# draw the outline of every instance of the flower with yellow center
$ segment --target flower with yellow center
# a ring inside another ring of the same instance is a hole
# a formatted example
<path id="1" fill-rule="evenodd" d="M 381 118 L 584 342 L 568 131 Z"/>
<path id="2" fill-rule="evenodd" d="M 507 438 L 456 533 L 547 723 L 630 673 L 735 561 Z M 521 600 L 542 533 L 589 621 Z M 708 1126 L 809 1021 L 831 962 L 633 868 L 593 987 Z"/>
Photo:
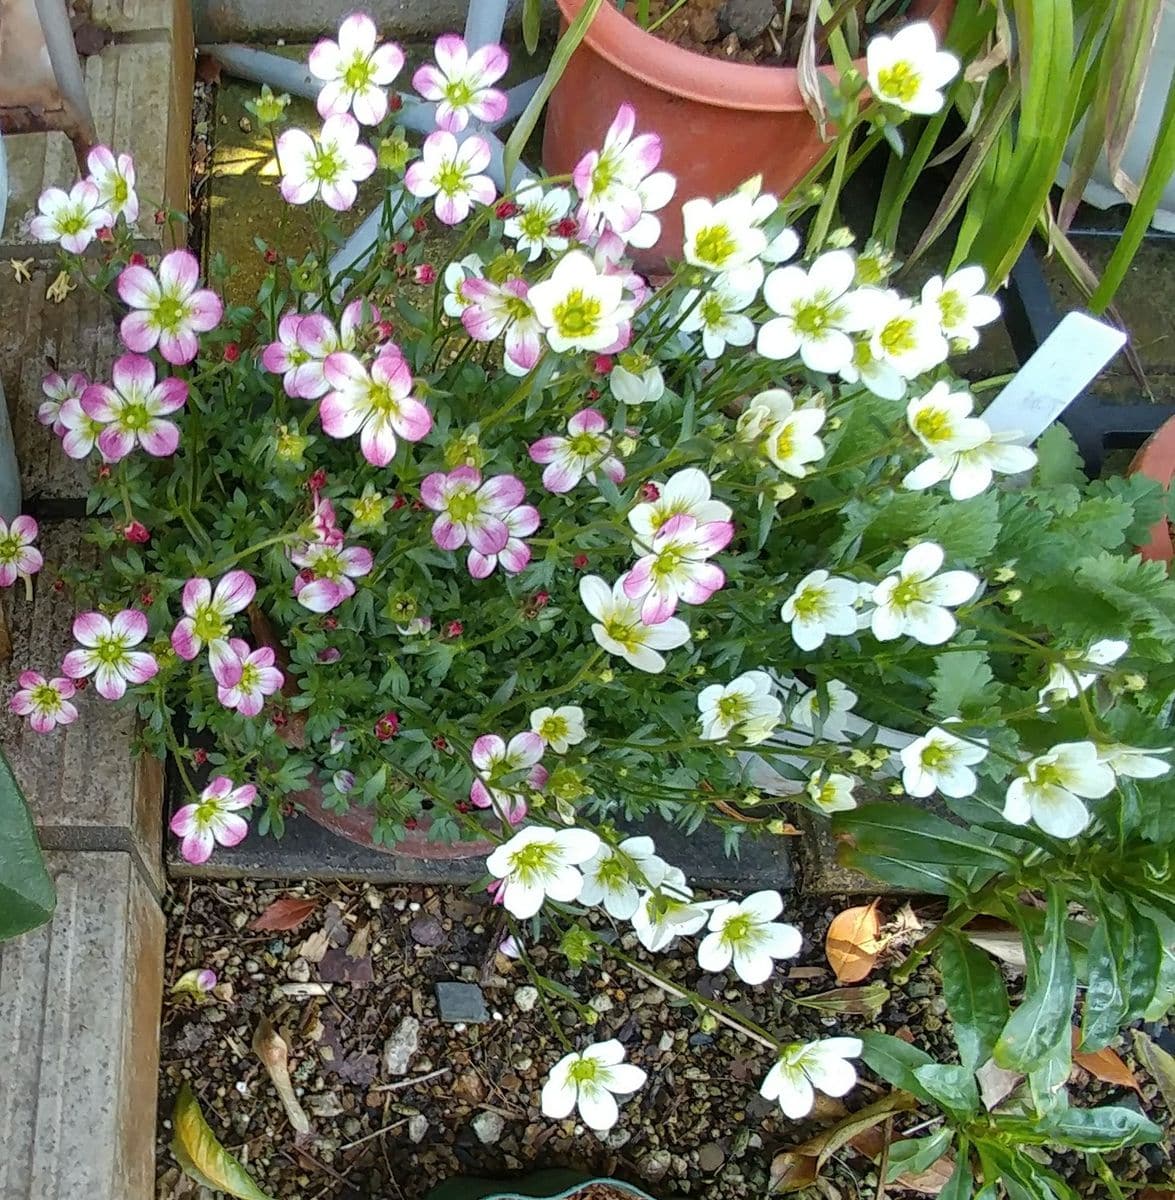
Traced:
<path id="1" fill-rule="evenodd" d="M 944 103 L 942 90 L 959 72 L 959 62 L 953 55 L 939 50 L 934 31 L 927 22 L 915 22 L 902 28 L 893 36 L 878 35 L 866 47 L 867 76 L 869 87 L 875 97 L 883 103 L 908 113 L 927 115 L 940 111 Z"/>
<path id="2" fill-rule="evenodd" d="M 577 1108 L 585 1124 L 600 1133 L 614 1126 L 619 1116 L 615 1094 L 628 1095 L 638 1090 L 646 1082 L 646 1071 L 624 1062 L 625 1050 L 620 1042 L 615 1039 L 587 1047 L 583 1052 L 569 1052 L 555 1065 L 542 1089 L 541 1105 L 544 1115 L 557 1120 L 566 1117 Z"/>
<path id="3" fill-rule="evenodd" d="M 530 728 L 538 734 L 552 751 L 562 754 L 585 739 L 584 713 L 581 707 L 569 705 L 556 709 L 541 707 L 530 713 Z"/>
<path id="4" fill-rule="evenodd" d="M 498 898 L 509 913 L 521 919 L 534 916 L 547 898 L 568 903 L 578 898 L 583 881 L 579 866 L 593 856 L 600 847 L 600 839 L 594 832 L 577 828 L 555 829 L 532 825 L 523 828 L 506 842 L 498 846 L 487 859 L 487 868 L 491 875 L 502 881 L 498 891 Z"/>
<path id="5" fill-rule="evenodd" d="M 725 902 L 715 907 L 710 916 L 708 933 L 698 947 L 698 963 L 703 970 L 712 973 L 724 971 L 733 963 L 735 972 L 745 983 L 758 984 L 765 982 L 773 970 L 774 960 L 791 958 L 799 953 L 802 943 L 801 933 L 793 926 L 775 921 L 784 908 L 782 898 L 777 891 L 760 891 L 750 895 L 740 902 Z"/>
<path id="6" fill-rule="evenodd" d="M 1046 753 L 1031 759 L 1025 765 L 1022 774 L 1012 781 L 1007 790 L 1003 818 L 1016 826 L 1033 821 L 1045 832 L 1055 837 L 1067 838 L 1080 834 L 1090 822 L 1091 816 L 1082 798 L 1102 798 L 1114 789 L 1116 781 L 1114 769 L 1100 757 L 1098 747 L 1091 741 L 1056 744 Z"/>
<path id="7" fill-rule="evenodd" d="M 560 259 L 550 277 L 530 286 L 528 299 L 552 349 L 561 354 L 570 350 L 601 351 L 621 340 L 621 326 L 631 315 L 631 305 L 623 300 L 623 281 L 619 276 L 602 274 L 586 252 L 574 249 Z"/>

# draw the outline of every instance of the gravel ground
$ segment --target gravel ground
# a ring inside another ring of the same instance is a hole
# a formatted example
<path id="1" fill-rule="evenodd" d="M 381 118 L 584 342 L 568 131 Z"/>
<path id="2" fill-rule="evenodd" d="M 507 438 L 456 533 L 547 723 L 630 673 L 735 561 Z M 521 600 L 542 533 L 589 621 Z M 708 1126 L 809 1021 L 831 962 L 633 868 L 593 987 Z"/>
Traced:
<path id="1" fill-rule="evenodd" d="M 500 912 L 457 890 L 328 884 L 296 888 L 244 881 L 177 884 L 169 901 L 169 984 L 190 968 L 212 967 L 220 978 L 215 998 L 167 997 L 164 1006 L 159 1129 L 159 1200 L 194 1198 L 200 1190 L 180 1177 L 169 1149 L 171 1109 L 182 1081 L 190 1082 L 212 1127 L 276 1200 L 417 1200 L 438 1182 L 461 1173 L 495 1174 L 539 1166 L 575 1167 L 628 1180 L 658 1194 L 728 1200 L 767 1196 L 771 1158 L 846 1114 L 842 1102 L 824 1099 L 808 1122 L 790 1122 L 756 1093 L 770 1063 L 767 1051 L 723 1026 L 704 1032 L 693 1009 L 616 961 L 570 975 L 560 955 L 532 950 L 538 969 L 561 981 L 599 1016 L 592 1031 L 568 1002 L 552 1005 L 574 1044 L 617 1036 L 651 1079 L 603 1139 L 573 1119 L 551 1122 L 538 1111 L 541 1080 L 564 1050 L 533 997 L 523 965 L 493 952 L 501 935 Z M 741 1007 L 762 1025 L 802 1041 L 866 1026 L 866 1017 L 830 1015 L 794 1001 L 836 987 L 821 950 L 826 925 L 845 903 L 795 899 L 786 914 L 807 935 L 802 957 L 781 967 L 770 987 L 749 988 L 734 977 L 701 974 L 688 950 L 646 958 L 638 946 L 623 945 L 673 980 Z M 928 968 L 890 995 L 875 1023 L 940 1057 L 950 1057 L 950 1032 L 934 973 Z M 251 1044 L 261 1019 L 267 1018 L 289 1046 L 290 1073 L 312 1131 L 298 1139 Z M 848 1149 L 826 1169 L 825 1200 L 875 1196 L 877 1175 L 869 1160 Z M 484 993 L 488 1021 L 442 1024 L 433 985 L 444 980 L 476 984 Z M 253 932 L 247 927 L 274 901 L 285 896 L 312 899 L 317 905 L 295 932 Z M 1119 1181 L 1171 1182 L 1163 1146 L 1123 1152 L 1113 1166 Z M 1124 1094 L 1076 1072 L 1082 1102 L 1124 1101 Z M 846 1102 L 856 1110 L 888 1089 L 865 1077 Z M 1066 1172 L 1085 1195 L 1105 1195 L 1075 1157 Z M 1152 1084 L 1143 1075 L 1143 1108 L 1159 1122 L 1167 1116 Z M 385 1043 L 398 1031 L 403 1035 L 402 1062 L 384 1062 Z"/>

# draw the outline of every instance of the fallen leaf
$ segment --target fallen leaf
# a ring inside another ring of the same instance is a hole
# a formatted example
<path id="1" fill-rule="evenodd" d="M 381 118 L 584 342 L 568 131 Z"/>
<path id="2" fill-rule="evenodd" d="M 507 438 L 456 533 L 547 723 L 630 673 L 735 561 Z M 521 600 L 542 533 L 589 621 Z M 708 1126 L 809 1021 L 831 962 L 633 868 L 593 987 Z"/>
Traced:
<path id="1" fill-rule="evenodd" d="M 346 948 L 346 953 L 350 958 L 361 959 L 367 956 L 369 952 L 371 932 L 369 923 L 365 923 L 355 933 Z"/>
<path id="2" fill-rule="evenodd" d="M 338 1077 L 343 1081 L 353 1083 L 363 1087 L 369 1086 L 375 1079 L 379 1069 L 379 1060 L 374 1054 L 355 1052 L 344 1058 L 334 1070 Z"/>
<path id="3" fill-rule="evenodd" d="M 824 978 L 828 972 L 827 968 L 815 966 L 797 966 L 791 968 L 787 973 L 787 979 L 815 979 Z"/>
<path id="4" fill-rule="evenodd" d="M 171 1145 L 172 1152 L 183 1171 L 200 1185 L 226 1193 L 241 1200 L 272 1200 L 257 1185 L 239 1161 L 222 1146 L 205 1120 L 197 1100 L 189 1085 L 184 1083 L 177 1098 L 172 1120 L 174 1133 Z"/>
<path id="5" fill-rule="evenodd" d="M 1175 1114 L 1175 1058 L 1155 1042 L 1141 1030 L 1133 1030 L 1132 1034 L 1135 1052 L 1142 1065 L 1158 1086 L 1169 1113 Z"/>
<path id="6" fill-rule="evenodd" d="M 270 904 L 249 926 L 250 930 L 259 932 L 278 931 L 289 931 L 297 929 L 318 907 L 318 900 L 295 897 L 283 897 Z"/>
<path id="7" fill-rule="evenodd" d="M 874 1020 L 889 999 L 889 989 L 883 982 L 877 981 L 866 986 L 838 988 L 819 993 L 792 997 L 794 1003 L 831 1014 L 842 1015 L 862 1015 Z"/>
<path id="8" fill-rule="evenodd" d="M 1022 972 L 1026 969 L 1026 958 L 1023 943 L 1019 932 L 1010 927 L 1006 931 L 1001 929 L 962 929 L 963 935 L 976 946 L 1003 962 Z"/>
<path id="9" fill-rule="evenodd" d="M 207 84 L 214 85 L 220 83 L 222 68 L 220 63 L 213 55 L 199 54 L 196 61 L 195 76 L 198 81 Z"/>
<path id="10" fill-rule="evenodd" d="M 364 986 L 372 982 L 374 978 L 372 961 L 370 956 L 359 958 L 352 957 L 345 951 L 337 947 L 332 947 L 324 954 L 318 966 L 320 980 L 336 983 L 350 983 L 356 986 Z"/>
<path id="11" fill-rule="evenodd" d="M 772 1158 L 769 1179 L 769 1192 L 787 1193 L 800 1190 L 809 1186 L 816 1180 L 818 1172 L 816 1157 L 795 1150 L 779 1152 Z"/>
<path id="12" fill-rule="evenodd" d="M 825 945 L 826 956 L 839 983 L 854 983 L 864 979 L 874 966 L 881 947 L 878 942 L 881 925 L 876 900 L 869 905 L 850 908 L 838 914 L 831 923 L 826 936 Z"/>
<path id="13" fill-rule="evenodd" d="M 301 1135 L 307 1134 L 311 1127 L 309 1119 L 299 1103 L 290 1079 L 288 1063 L 288 1045 L 276 1030 L 268 1018 L 263 1016 L 257 1026 L 252 1041 L 252 1048 L 264 1066 L 272 1081 L 295 1133 Z"/>
<path id="14" fill-rule="evenodd" d="M 1141 1086 L 1131 1070 L 1113 1049 L 1106 1047 L 1093 1052 L 1080 1052 L 1077 1048 L 1081 1039 L 1080 1031 L 1075 1027 L 1072 1031 L 1073 1052 L 1072 1056 L 1073 1062 L 1101 1081 L 1122 1087 L 1130 1088 L 1141 1094 Z"/>
<path id="15" fill-rule="evenodd" d="M 435 916 L 424 914 L 415 918 L 409 925 L 409 933 L 412 939 L 416 944 L 428 947 L 437 947 L 445 943 L 447 939 L 445 931 L 440 921 Z"/>
<path id="16" fill-rule="evenodd" d="M 89 57 L 99 54 L 111 39 L 110 30 L 87 20 L 77 24 L 73 30 L 74 45 L 80 57 Z"/>
<path id="17" fill-rule="evenodd" d="M 950 1180 L 956 1165 L 954 1157 L 950 1155 L 945 1155 L 921 1172 L 903 1174 L 894 1181 L 897 1186 L 925 1195 L 938 1195 Z"/>
<path id="18" fill-rule="evenodd" d="M 976 1070 L 976 1077 L 982 1101 L 987 1111 L 992 1111 L 1017 1088 L 1023 1079 L 1023 1074 L 1000 1067 L 994 1060 L 989 1060 Z"/>
<path id="19" fill-rule="evenodd" d="M 313 933 L 303 941 L 297 951 L 297 955 L 312 963 L 319 963 L 330 947 L 330 942 L 325 930 L 320 930 Z"/>

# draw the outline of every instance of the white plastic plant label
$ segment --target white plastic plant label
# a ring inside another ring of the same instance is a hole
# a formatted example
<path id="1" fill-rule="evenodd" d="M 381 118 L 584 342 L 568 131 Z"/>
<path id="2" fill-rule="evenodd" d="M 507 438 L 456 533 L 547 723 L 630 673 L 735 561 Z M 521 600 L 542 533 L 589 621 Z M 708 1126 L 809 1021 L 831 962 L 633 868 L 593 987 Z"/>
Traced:
<path id="1" fill-rule="evenodd" d="M 1069 312 L 1011 381 L 981 415 L 993 431 L 1020 433 L 1019 441 L 1028 445 L 1054 422 L 1118 352 L 1128 339 L 1126 333 L 1080 312 Z"/>

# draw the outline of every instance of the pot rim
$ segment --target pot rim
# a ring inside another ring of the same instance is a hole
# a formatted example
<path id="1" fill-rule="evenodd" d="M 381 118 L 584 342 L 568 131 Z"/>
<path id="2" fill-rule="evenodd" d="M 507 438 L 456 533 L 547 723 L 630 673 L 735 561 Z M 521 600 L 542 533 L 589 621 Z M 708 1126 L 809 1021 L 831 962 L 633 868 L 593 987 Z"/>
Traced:
<path id="1" fill-rule="evenodd" d="M 644 30 L 613 6 L 612 0 L 603 0 L 585 35 L 584 42 L 603 59 L 622 72 L 633 75 L 659 90 L 713 107 L 762 112 L 798 112 L 806 110 L 795 67 L 729 63 L 690 51 L 658 38 Z M 954 4 L 952 0 L 915 0 L 911 15 L 921 15 L 932 23 L 940 40 L 947 27 Z M 587 0 L 556 0 L 564 18 L 570 23 Z M 840 74 L 833 64 L 817 67 L 824 77 L 835 84 Z M 864 74 L 865 60 L 857 57 L 853 65 Z"/>

